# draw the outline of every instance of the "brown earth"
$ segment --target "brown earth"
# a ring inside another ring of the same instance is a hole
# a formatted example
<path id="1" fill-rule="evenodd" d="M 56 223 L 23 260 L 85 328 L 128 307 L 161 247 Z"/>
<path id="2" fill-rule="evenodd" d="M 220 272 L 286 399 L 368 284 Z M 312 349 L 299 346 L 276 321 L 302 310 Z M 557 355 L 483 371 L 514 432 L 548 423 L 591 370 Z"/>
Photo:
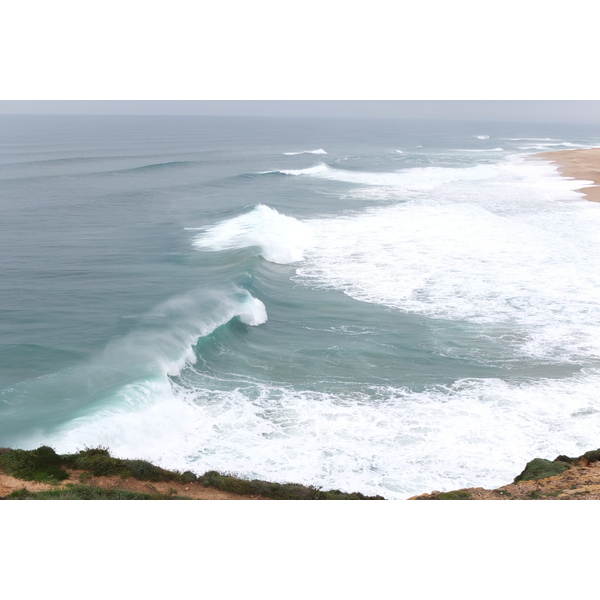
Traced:
<path id="1" fill-rule="evenodd" d="M 37 492 L 61 488 L 65 488 L 69 484 L 83 484 L 106 489 L 116 489 L 139 493 L 172 495 L 197 500 L 256 500 L 269 499 L 258 496 L 245 496 L 205 487 L 199 483 L 195 482 L 185 484 L 173 482 L 152 482 L 140 481 L 131 477 L 125 478 L 118 476 L 103 476 L 95 477 L 83 471 L 66 469 L 70 477 L 57 485 L 21 480 L 5 474 L 0 473 L 0 499 L 14 491 L 24 488 L 32 492 Z M 79 479 L 84 474 L 84 480 Z"/>
<path id="2" fill-rule="evenodd" d="M 600 500 L 600 462 L 595 462 L 585 465 L 585 460 L 582 464 L 572 466 L 560 475 L 534 481 L 524 481 L 503 486 L 493 490 L 489 490 L 482 488 L 466 488 L 443 494 L 437 491 L 413 497 L 409 500 L 424 500 L 447 499 L 447 494 L 457 494 L 463 492 L 470 496 L 463 499 L 480 500 L 530 500 L 534 499 L 553 500 Z"/>

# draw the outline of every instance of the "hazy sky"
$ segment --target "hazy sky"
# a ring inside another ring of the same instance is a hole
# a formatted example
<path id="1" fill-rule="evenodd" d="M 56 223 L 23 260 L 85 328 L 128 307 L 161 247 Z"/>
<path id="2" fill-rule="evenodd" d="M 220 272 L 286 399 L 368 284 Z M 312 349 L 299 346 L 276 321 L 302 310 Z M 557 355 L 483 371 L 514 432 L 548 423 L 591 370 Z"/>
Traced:
<path id="1" fill-rule="evenodd" d="M 268 100 L 208 100 L 190 101 L 156 100 L 75 101 L 5 100 L 0 102 L 0 114 L 161 114 L 184 115 L 224 115 L 326 117 L 363 117 L 421 119 L 447 119 L 584 123 L 600 123 L 600 101 L 590 100 L 429 100 Z"/>

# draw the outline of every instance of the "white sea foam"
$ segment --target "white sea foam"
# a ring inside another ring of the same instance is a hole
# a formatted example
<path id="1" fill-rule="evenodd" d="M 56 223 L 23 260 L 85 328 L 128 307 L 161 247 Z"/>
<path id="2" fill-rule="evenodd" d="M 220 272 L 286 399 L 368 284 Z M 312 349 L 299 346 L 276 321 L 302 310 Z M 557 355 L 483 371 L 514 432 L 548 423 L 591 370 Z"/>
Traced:
<path id="1" fill-rule="evenodd" d="M 572 148 L 576 149 L 581 148 L 586 148 L 590 146 L 583 144 L 575 144 L 567 142 L 560 142 L 558 143 L 547 143 L 531 144 L 522 146 L 518 146 L 520 150 L 538 150 L 542 151 L 555 149 L 566 148 Z"/>
<path id="2" fill-rule="evenodd" d="M 453 151 L 462 152 L 504 152 L 503 148 L 499 147 L 491 149 L 453 149 Z"/>
<path id="3" fill-rule="evenodd" d="M 478 139 L 483 140 L 488 139 L 491 137 L 488 135 L 476 135 L 475 137 Z"/>
<path id="4" fill-rule="evenodd" d="M 559 454 L 578 455 L 597 445 L 597 432 L 600 425 L 599 375 L 595 373 L 556 381 L 510 383 L 495 379 L 459 380 L 452 386 L 431 388 L 418 393 L 400 388 L 376 388 L 346 395 L 248 383 L 224 392 L 204 387 L 168 387 L 164 382 L 150 383 L 140 389 L 130 385 L 122 390 L 123 403 L 68 423 L 55 438 L 48 440 L 59 452 L 70 452 L 85 446 L 103 445 L 110 447 L 113 454 L 123 457 L 142 456 L 164 467 L 201 473 L 214 469 L 250 478 L 296 482 L 399 499 L 423 492 L 473 486 L 495 487 L 509 482 L 533 456 L 552 459 Z"/>
<path id="5" fill-rule="evenodd" d="M 305 250 L 312 242 L 311 234 L 309 228 L 298 220 L 281 214 L 274 209 L 262 204 L 254 207 L 251 211 L 239 216 L 216 224 L 203 230 L 192 242 L 195 247 L 202 250 L 218 251 L 237 248 L 256 247 L 260 249 L 260 254 L 268 261 L 281 264 L 293 263 L 303 259 Z"/>
<path id="6" fill-rule="evenodd" d="M 429 190 L 456 181 L 474 181 L 487 179 L 496 172 L 493 165 L 478 165 L 471 167 L 452 169 L 441 167 L 428 167 L 408 169 L 390 172 L 370 172 L 334 168 L 322 163 L 305 169 L 276 171 L 283 174 L 295 176 L 304 176 L 372 186 L 393 186 L 399 188 L 418 190 Z"/>
<path id="7" fill-rule="evenodd" d="M 238 316 L 241 322 L 251 326 L 256 326 L 264 323 L 268 320 L 266 308 L 263 302 L 249 295 L 248 295 L 247 300 L 241 308 L 241 311 Z"/>
<path id="8" fill-rule="evenodd" d="M 436 318 L 483 323 L 511 323 L 524 329 L 519 352 L 551 360 L 576 360 L 582 356 L 600 357 L 600 243 L 596 232 L 600 229 L 600 214 L 592 204 L 582 201 L 566 204 L 557 199 L 578 200 L 582 196 L 575 191 L 582 183 L 558 177 L 552 167 L 514 161 L 466 169 L 412 169 L 404 177 L 415 188 L 421 185 L 430 187 L 428 195 L 405 203 L 371 209 L 354 215 L 308 221 L 315 241 L 297 271 L 296 280 L 309 285 L 339 289 L 355 299 Z M 369 189 L 360 189 L 354 194 L 369 197 Z M 399 193 L 396 189 L 388 191 L 388 199 Z M 375 178 L 386 179 L 386 174 L 374 174 Z M 394 173 L 389 178 L 403 175 Z"/>
<path id="9" fill-rule="evenodd" d="M 562 141 L 555 138 L 551 138 L 525 137 L 518 137 L 516 138 L 512 137 L 510 138 L 501 138 L 499 139 L 514 141 L 552 141 L 559 142 Z"/>
<path id="10" fill-rule="evenodd" d="M 318 149 L 314 150 L 307 150 L 295 152 L 285 152 L 282 154 L 287 155 L 291 155 L 312 154 L 319 154 L 323 155 L 328 153 L 323 149 Z"/>

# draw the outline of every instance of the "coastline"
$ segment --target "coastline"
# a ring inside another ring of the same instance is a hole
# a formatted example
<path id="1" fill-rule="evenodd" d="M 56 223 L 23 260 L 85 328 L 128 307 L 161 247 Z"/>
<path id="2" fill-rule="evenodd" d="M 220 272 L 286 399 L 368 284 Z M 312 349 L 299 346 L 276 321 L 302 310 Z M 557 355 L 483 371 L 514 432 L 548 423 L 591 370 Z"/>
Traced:
<path id="1" fill-rule="evenodd" d="M 90 448 L 71 455 L 58 455 L 51 447 L 43 446 L 35 450 L 0 448 L 0 500 L 340 500 L 386 500 L 381 496 L 366 496 L 359 492 L 348 493 L 337 490 L 324 491 L 319 488 L 291 483 L 280 483 L 258 480 L 251 481 L 211 471 L 199 476 L 189 471 L 183 472 L 166 470 L 146 461 L 114 458 L 106 448 Z M 562 454 L 552 461 L 540 458 L 532 459 L 512 482 L 496 489 L 466 488 L 445 492 L 433 491 L 408 498 L 408 500 L 600 500 L 600 448 L 574 458 Z"/>
<path id="2" fill-rule="evenodd" d="M 586 185 L 579 189 L 584 195 L 587 200 L 595 202 L 600 202 L 600 148 L 591 148 L 587 149 L 580 149 L 560 151 L 554 151 L 539 153 L 532 155 L 535 158 L 540 158 L 550 162 L 558 166 L 558 171 L 562 176 L 578 180 L 591 181 L 593 185 Z"/>

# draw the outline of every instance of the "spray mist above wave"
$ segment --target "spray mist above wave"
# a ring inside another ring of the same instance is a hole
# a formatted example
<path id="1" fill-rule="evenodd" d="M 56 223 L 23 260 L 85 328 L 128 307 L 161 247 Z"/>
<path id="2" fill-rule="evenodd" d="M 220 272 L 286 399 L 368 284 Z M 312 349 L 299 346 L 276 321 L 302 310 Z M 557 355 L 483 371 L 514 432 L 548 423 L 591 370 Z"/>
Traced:
<path id="1" fill-rule="evenodd" d="M 177 376 L 187 367 L 196 363 L 197 358 L 194 347 L 201 338 L 208 336 L 219 327 L 236 318 L 246 325 L 257 326 L 267 321 L 267 313 L 264 304 L 245 290 L 232 286 L 218 290 L 195 290 L 183 295 L 173 297 L 146 314 L 136 317 L 138 322 L 132 331 L 110 341 L 103 350 L 90 358 L 87 362 L 57 373 L 51 379 L 41 383 L 41 393 L 52 398 L 52 389 L 56 390 L 53 410 L 71 403 L 71 398 L 77 398 L 77 411 L 69 414 L 71 420 L 54 431 L 54 420 L 46 421 L 46 426 L 19 433 L 13 442 L 22 447 L 36 447 L 54 438 L 66 450 L 70 451 L 89 443 L 87 439 L 77 439 L 76 445 L 70 445 L 70 432 L 78 430 L 82 423 L 107 423 L 107 415 L 125 424 L 135 423 L 145 429 L 144 434 L 156 439 L 172 434 L 169 425 L 174 416 L 187 410 L 173 397 L 171 377 Z M 103 432 L 107 444 L 112 445 L 114 437 L 120 431 L 108 429 Z M 151 424 L 143 421 L 144 410 L 152 415 L 160 414 L 160 419 L 151 419 Z"/>
<path id="2" fill-rule="evenodd" d="M 241 248 L 258 247 L 264 259 L 270 262 L 281 264 L 287 264 L 303 260 L 305 251 L 312 244 L 312 237 L 309 229 L 306 225 L 294 218 L 286 216 L 262 203 L 253 207 L 251 211 L 239 216 L 202 229 L 202 233 L 198 234 L 192 242 L 195 247 L 203 250 L 218 251 Z"/>
<path id="3" fill-rule="evenodd" d="M 116 339 L 109 343 L 94 363 L 107 367 L 124 367 L 134 373 L 149 372 L 177 375 L 186 364 L 193 364 L 196 359 L 193 348 L 199 339 L 206 336 L 236 317 L 249 326 L 257 326 L 267 321 L 266 309 L 263 303 L 245 290 L 234 288 L 208 292 L 196 290 L 183 295 L 174 297 L 155 308 L 146 316 L 141 317 L 135 329 L 123 337 Z"/>
<path id="4" fill-rule="evenodd" d="M 285 152 L 282 154 L 287 155 L 292 155 L 313 154 L 322 154 L 320 155 L 327 154 L 327 153 L 324 149 L 320 148 L 322 149 L 311 150 L 307 150 L 294 152 Z"/>

